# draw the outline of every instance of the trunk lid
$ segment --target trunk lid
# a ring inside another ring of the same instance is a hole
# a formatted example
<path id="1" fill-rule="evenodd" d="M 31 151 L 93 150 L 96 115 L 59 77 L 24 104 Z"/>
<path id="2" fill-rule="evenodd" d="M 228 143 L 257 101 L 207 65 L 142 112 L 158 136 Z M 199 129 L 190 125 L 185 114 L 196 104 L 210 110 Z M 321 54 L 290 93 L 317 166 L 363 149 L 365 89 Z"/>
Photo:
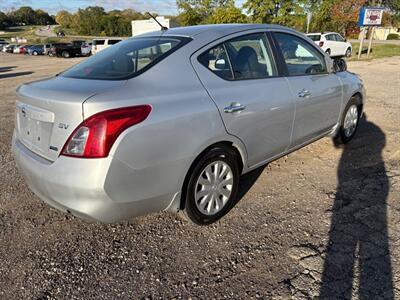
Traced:
<path id="1" fill-rule="evenodd" d="M 68 138 L 79 124 L 83 121 L 83 103 L 89 98 L 105 90 L 122 85 L 126 81 L 111 81 L 75 79 L 63 77 L 55 77 L 53 78 L 24 84 L 17 89 L 16 116 L 16 134 L 18 139 L 31 151 L 51 161 L 56 160 Z"/>

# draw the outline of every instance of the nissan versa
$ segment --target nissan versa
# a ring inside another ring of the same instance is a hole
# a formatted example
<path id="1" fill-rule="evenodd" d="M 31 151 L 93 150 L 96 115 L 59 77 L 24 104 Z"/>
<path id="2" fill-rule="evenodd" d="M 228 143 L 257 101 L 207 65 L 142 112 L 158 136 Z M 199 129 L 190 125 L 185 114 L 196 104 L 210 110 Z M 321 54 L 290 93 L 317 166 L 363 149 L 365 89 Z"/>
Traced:
<path id="1" fill-rule="evenodd" d="M 83 218 L 111 222 L 162 210 L 175 211 L 183 210 L 188 218 L 198 224 L 209 224 L 219 219 L 229 211 L 235 203 L 240 175 L 248 172 L 325 136 L 332 136 L 337 142 L 346 143 L 354 136 L 362 112 L 365 95 L 363 84 L 358 76 L 338 67 L 313 41 L 302 34 L 284 27 L 267 25 L 206 25 L 171 29 L 147 34 L 121 42 L 91 57 L 54 77 L 25 84 L 17 89 L 16 126 L 13 138 L 13 151 L 20 170 L 32 190 L 47 203 L 61 210 Z"/>

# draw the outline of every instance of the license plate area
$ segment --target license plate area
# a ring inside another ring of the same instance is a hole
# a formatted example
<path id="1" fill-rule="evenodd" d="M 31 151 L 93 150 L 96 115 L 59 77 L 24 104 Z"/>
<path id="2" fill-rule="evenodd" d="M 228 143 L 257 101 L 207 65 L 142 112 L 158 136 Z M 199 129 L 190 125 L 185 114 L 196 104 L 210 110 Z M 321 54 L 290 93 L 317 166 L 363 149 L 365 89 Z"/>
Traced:
<path id="1" fill-rule="evenodd" d="M 45 155 L 45 157 L 49 150 L 51 134 L 54 122 L 54 114 L 49 111 L 18 102 L 17 105 L 17 125 L 19 136 L 20 141 L 27 147 L 34 152 L 40 154 Z"/>

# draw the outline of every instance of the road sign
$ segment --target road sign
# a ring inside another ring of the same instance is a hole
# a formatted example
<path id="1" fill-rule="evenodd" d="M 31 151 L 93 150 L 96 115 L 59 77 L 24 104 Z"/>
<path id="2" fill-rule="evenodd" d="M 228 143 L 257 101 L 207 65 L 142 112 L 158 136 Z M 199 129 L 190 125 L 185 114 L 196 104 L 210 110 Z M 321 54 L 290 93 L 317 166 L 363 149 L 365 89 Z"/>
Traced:
<path id="1" fill-rule="evenodd" d="M 381 25 L 383 16 L 384 9 L 383 8 L 375 7 L 362 7 L 360 12 L 359 23 L 359 27 L 368 26 L 377 26 Z"/>

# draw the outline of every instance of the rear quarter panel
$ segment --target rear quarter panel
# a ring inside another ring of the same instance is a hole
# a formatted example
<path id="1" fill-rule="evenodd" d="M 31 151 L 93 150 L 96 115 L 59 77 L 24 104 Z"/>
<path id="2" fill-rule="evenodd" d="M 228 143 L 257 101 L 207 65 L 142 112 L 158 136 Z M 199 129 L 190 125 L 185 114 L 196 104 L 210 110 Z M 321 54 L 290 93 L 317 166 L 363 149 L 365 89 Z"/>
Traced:
<path id="1" fill-rule="evenodd" d="M 143 122 L 130 128 L 120 135 L 110 152 L 114 159 L 107 177 L 105 187 L 111 199 L 120 202 L 132 201 L 133 194 L 139 199 L 159 199 L 159 209 L 165 209 L 170 203 L 173 195 L 181 190 L 186 175 L 195 158 L 205 149 L 212 144 L 223 141 L 229 141 L 238 145 L 239 151 L 243 151 L 244 147 L 234 138 L 227 134 L 217 109 L 197 77 L 190 63 L 191 47 L 183 47 L 153 67 L 137 77 L 130 79 L 123 87 L 105 92 L 94 96 L 84 103 L 84 114 L 86 118 L 98 112 L 110 109 L 145 104 L 149 104 L 153 107 L 150 116 Z M 123 169 L 121 163 L 129 167 Z"/>

